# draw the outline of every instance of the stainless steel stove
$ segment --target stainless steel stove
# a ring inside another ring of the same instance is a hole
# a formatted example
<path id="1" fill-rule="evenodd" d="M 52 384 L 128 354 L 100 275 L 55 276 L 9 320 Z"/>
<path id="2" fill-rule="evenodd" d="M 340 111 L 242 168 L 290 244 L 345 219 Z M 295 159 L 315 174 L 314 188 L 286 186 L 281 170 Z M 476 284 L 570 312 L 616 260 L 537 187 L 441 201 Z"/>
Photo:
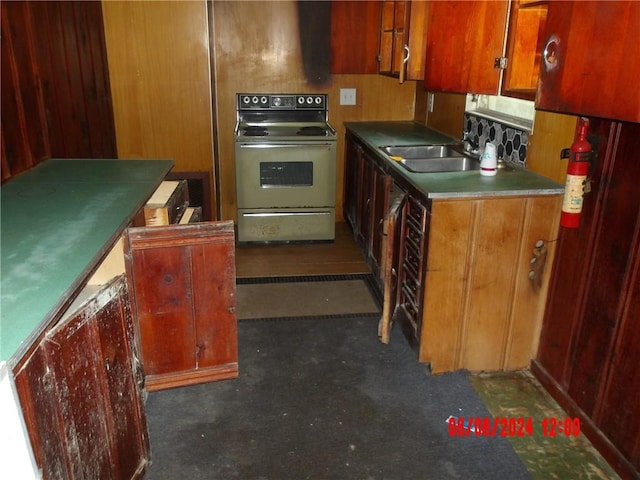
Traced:
<path id="1" fill-rule="evenodd" d="M 238 242 L 293 242 L 298 241 L 333 240 L 335 236 L 336 170 L 336 133 L 328 121 L 327 94 L 237 94 L 237 120 L 234 132 L 238 218 Z"/>

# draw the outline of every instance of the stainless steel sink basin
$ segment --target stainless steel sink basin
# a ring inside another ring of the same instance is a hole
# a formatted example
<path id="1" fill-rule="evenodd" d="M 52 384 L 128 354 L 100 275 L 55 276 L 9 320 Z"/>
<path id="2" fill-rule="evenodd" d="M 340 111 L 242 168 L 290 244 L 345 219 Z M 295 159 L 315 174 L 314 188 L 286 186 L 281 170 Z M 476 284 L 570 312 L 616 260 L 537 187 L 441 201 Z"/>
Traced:
<path id="1" fill-rule="evenodd" d="M 405 168 L 413 172 L 422 173 L 447 172 L 478 170 L 480 167 L 479 161 L 473 157 L 465 154 L 460 147 L 452 145 L 414 145 L 410 146 L 383 146 L 379 148 L 392 159 L 396 161 Z"/>

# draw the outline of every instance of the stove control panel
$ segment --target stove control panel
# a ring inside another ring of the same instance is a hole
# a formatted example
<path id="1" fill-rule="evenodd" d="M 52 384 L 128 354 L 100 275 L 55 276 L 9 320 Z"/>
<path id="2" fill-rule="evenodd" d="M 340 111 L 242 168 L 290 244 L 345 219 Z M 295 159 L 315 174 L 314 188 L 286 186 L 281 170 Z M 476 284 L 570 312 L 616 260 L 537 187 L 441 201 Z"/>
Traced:
<path id="1" fill-rule="evenodd" d="M 327 110 L 327 94 L 237 94 L 237 106 L 238 110 L 267 110 L 271 109 L 278 110 L 301 110 L 305 109 L 316 110 Z"/>

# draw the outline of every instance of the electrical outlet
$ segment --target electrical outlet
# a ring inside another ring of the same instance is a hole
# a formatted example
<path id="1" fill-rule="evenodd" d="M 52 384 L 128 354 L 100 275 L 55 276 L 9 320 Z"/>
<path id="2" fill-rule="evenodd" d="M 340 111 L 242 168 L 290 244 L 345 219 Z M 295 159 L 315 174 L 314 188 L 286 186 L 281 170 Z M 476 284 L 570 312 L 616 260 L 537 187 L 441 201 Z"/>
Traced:
<path id="1" fill-rule="evenodd" d="M 340 88 L 340 105 L 356 105 L 356 88 Z"/>

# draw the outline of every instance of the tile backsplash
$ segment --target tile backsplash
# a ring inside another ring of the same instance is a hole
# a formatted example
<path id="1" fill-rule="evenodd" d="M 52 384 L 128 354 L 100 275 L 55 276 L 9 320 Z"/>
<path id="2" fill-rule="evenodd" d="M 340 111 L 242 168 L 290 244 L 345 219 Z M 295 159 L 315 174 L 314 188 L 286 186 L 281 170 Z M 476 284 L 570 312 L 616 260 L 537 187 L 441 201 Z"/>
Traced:
<path id="1" fill-rule="evenodd" d="M 503 159 L 507 162 L 511 162 L 526 167 L 526 160 L 528 145 L 528 132 L 509 125 L 503 124 L 498 121 L 482 117 L 469 112 L 465 112 L 464 117 L 464 141 L 469 144 L 470 148 L 482 154 L 485 145 L 489 141 L 495 144 L 498 157 Z"/>

